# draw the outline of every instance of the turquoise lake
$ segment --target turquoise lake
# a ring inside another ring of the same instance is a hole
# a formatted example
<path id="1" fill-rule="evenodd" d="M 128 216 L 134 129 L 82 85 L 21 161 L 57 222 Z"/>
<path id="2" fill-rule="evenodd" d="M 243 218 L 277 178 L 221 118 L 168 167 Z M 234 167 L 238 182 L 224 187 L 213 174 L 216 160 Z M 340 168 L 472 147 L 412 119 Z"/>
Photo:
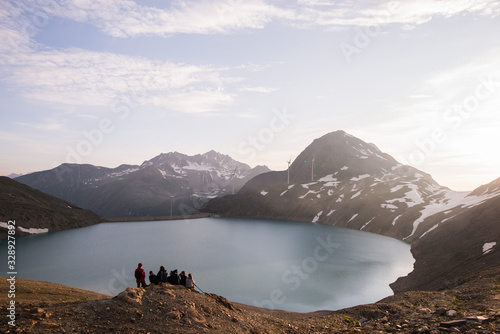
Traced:
<path id="1" fill-rule="evenodd" d="M 374 234 L 318 224 L 270 220 L 215 218 L 204 218 L 189 220 L 110 223 L 105 223 L 89 227 L 35 235 L 16 239 L 17 277 L 59 283 L 115 296 L 127 287 L 135 287 L 134 270 L 141 261 L 147 273 L 151 270 L 156 273 L 162 264 L 169 271 L 175 269 L 192 273 L 198 287 L 204 291 L 219 294 L 230 300 L 255 306 L 301 312 L 309 312 L 319 310 L 333 310 L 377 301 L 392 294 L 389 284 L 412 271 L 414 260 L 410 252 L 410 244 L 387 237 Z M 0 247 L 5 260 L 0 266 L 4 276 L 7 272 L 7 241 L 1 240 Z"/>

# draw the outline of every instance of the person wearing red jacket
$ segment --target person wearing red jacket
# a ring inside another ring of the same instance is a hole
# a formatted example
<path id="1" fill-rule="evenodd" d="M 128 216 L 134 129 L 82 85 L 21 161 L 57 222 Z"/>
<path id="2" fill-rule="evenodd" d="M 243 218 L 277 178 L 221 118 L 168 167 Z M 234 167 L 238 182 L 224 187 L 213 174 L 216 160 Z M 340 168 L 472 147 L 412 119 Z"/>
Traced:
<path id="1" fill-rule="evenodd" d="M 142 267 L 142 263 L 139 263 L 137 268 L 136 268 L 134 276 L 135 276 L 138 289 L 142 284 L 143 289 L 144 288 L 147 286 L 145 281 L 145 277 L 146 275 L 144 270 Z"/>

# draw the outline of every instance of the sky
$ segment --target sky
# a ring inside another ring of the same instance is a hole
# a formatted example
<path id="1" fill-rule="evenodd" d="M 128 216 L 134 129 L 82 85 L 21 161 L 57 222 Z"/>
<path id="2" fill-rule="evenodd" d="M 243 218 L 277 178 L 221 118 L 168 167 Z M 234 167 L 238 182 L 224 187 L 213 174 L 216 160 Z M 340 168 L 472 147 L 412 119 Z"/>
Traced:
<path id="1" fill-rule="evenodd" d="M 373 143 L 399 161 L 431 174 L 440 184 L 455 190 L 471 190 L 500 177 L 500 156 L 497 149 L 500 137 L 500 2 L 496 0 L 329 1 L 325 0 L 200 0 L 170 1 L 148 0 L 29 0 L 0 0 L 0 175 L 31 172 L 53 168 L 63 163 L 86 163 L 113 168 L 121 164 L 139 164 L 161 153 L 176 151 L 190 155 L 215 150 L 251 166 L 265 165 L 274 170 L 285 170 L 290 157 L 294 158 L 315 139 L 332 131 L 343 130 L 367 142 Z"/>

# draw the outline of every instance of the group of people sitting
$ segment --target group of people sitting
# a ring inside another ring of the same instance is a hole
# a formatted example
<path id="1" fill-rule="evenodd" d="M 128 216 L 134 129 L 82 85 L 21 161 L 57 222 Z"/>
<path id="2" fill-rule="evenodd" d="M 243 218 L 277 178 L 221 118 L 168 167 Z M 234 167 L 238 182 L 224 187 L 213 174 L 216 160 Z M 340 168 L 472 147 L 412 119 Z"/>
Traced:
<path id="1" fill-rule="evenodd" d="M 169 283 L 173 285 L 182 285 L 192 290 L 195 286 L 195 282 L 191 273 L 190 272 L 187 276 L 185 271 L 182 271 L 179 275 L 177 269 L 170 271 L 170 274 L 168 274 L 164 266 L 161 266 L 156 276 L 151 270 L 149 273 L 149 278 L 150 284 L 154 284 Z M 142 267 L 142 263 L 139 263 L 134 275 L 137 283 L 137 287 L 146 287 L 145 276 L 145 272 Z"/>

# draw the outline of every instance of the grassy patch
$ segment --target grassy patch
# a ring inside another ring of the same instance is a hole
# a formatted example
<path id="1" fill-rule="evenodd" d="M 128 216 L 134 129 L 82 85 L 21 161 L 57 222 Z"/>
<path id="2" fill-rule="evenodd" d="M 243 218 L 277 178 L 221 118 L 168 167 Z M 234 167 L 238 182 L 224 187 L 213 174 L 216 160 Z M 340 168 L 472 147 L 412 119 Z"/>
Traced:
<path id="1" fill-rule="evenodd" d="M 344 319 L 347 323 L 351 323 L 355 322 L 355 319 L 353 317 L 346 315 L 345 314 Z"/>
<path id="2" fill-rule="evenodd" d="M 466 302 L 460 299 L 459 297 L 455 296 L 452 301 L 452 306 L 453 304 L 454 308 L 461 309 L 465 309 L 467 305 L 466 306 Z"/>

